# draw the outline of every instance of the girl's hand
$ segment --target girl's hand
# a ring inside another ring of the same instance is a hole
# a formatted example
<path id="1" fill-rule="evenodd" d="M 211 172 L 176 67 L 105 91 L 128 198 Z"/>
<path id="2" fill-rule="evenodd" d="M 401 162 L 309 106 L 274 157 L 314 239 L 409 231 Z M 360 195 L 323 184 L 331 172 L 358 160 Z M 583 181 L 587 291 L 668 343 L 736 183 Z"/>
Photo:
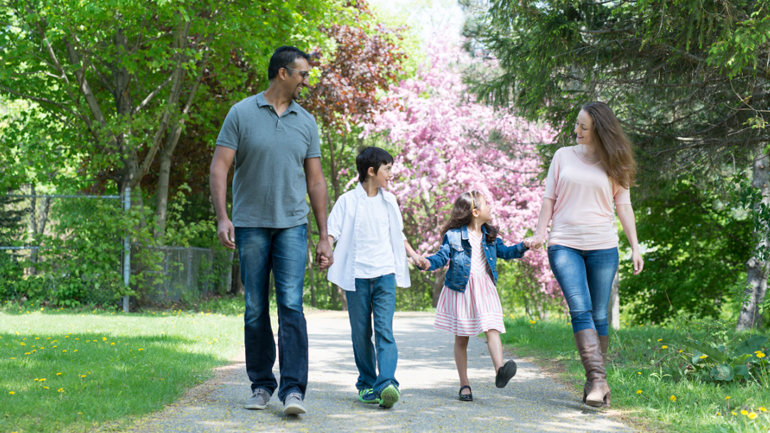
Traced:
<path id="1" fill-rule="evenodd" d="M 634 270 L 633 275 L 637 275 L 642 272 L 644 264 L 644 262 L 641 255 L 638 250 L 634 250 L 632 253 L 632 259 L 634 267 Z"/>

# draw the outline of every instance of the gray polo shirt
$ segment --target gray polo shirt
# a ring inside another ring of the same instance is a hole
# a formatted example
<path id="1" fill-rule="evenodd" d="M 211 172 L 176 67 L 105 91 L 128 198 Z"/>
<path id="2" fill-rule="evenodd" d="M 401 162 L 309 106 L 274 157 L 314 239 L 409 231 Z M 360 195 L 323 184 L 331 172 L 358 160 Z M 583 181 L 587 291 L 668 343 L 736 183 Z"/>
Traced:
<path id="1" fill-rule="evenodd" d="M 279 117 L 272 106 L 266 102 L 263 92 L 240 101 L 231 108 L 222 126 L 216 145 L 235 149 L 235 172 L 233 180 L 233 225 L 237 227 L 288 228 L 307 223 L 308 206 L 305 199 L 307 192 L 304 164 L 305 159 L 321 157 L 318 128 L 313 116 L 293 101 L 283 114 Z"/>

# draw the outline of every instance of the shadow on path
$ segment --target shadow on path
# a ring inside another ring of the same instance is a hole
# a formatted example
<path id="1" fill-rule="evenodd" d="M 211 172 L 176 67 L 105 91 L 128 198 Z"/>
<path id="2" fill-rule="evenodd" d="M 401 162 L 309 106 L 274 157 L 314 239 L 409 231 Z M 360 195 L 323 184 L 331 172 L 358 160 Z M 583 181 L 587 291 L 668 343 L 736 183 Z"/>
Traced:
<path id="1" fill-rule="evenodd" d="M 402 398 L 390 411 L 358 402 L 355 384 L 357 378 L 349 332 L 349 322 L 345 313 L 333 312 L 307 315 L 310 344 L 310 372 L 306 403 L 309 413 L 298 417 L 283 415 L 281 402 L 274 396 L 265 411 L 246 411 L 242 405 L 249 396 L 249 383 L 242 360 L 219 371 L 217 378 L 192 391 L 188 397 L 134 426 L 133 431 L 182 432 L 411 432 L 629 432 L 633 430 L 607 414 L 584 407 L 576 396 L 542 374 L 533 363 L 517 361 L 519 368 L 516 376 L 505 389 L 495 389 L 493 368 L 484 339 L 472 338 L 468 350 L 469 375 L 474 396 L 474 402 L 459 402 L 456 397 L 459 387 L 452 349 L 454 339 L 451 334 L 433 330 L 433 314 L 397 313 L 394 322 L 394 332 L 399 351 L 399 362 L 396 376 L 401 384 Z"/>

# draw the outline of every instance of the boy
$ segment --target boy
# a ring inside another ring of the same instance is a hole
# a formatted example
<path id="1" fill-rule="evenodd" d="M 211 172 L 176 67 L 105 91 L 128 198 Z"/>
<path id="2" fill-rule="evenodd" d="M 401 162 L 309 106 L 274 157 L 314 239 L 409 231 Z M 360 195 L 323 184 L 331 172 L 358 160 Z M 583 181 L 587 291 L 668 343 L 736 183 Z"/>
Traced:
<path id="1" fill-rule="evenodd" d="M 329 243 L 338 242 L 334 254 L 335 259 L 328 272 L 328 280 L 341 287 L 346 293 L 355 361 L 360 374 L 356 386 L 359 391 L 359 400 L 365 403 L 379 403 L 382 408 L 391 408 L 400 398 L 399 384 L 395 377 L 398 355 L 392 329 L 392 323 L 395 307 L 395 286 L 410 287 L 410 281 L 405 252 L 421 267 L 427 266 L 426 259 L 414 252 L 403 234 L 403 221 L 395 196 L 385 190 L 392 177 L 393 158 L 387 151 L 376 147 L 367 147 L 355 158 L 360 181 L 355 189 L 342 195 L 336 203 L 328 220 Z M 374 327 L 377 350 L 376 355 L 372 343 L 372 314 L 374 318 Z"/>

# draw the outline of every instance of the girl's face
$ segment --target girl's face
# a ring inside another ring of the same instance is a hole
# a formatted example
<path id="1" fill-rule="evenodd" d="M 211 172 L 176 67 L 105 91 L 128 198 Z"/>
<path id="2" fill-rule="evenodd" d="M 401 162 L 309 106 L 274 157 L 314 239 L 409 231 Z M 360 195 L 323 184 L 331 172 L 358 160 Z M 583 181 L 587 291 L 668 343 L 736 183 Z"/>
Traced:
<path id="1" fill-rule="evenodd" d="M 594 144 L 593 124 L 593 120 L 589 114 L 582 110 L 581 110 L 578 115 L 574 131 L 576 135 L 576 143 L 590 146 Z"/>
<path id="2" fill-rule="evenodd" d="M 479 194 L 475 194 L 473 216 L 479 219 L 483 223 L 487 222 L 491 220 L 491 207 L 483 196 Z"/>

